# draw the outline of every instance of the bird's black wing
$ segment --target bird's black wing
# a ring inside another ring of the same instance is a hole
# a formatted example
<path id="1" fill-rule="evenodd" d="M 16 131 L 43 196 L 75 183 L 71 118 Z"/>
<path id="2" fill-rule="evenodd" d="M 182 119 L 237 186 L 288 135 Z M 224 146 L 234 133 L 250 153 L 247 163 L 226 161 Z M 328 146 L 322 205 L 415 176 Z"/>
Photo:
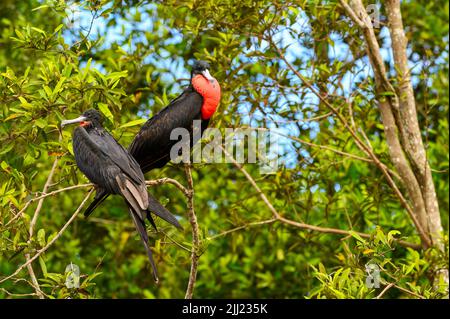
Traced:
<path id="1" fill-rule="evenodd" d="M 89 134 L 81 127 L 74 134 L 74 150 L 78 165 L 90 180 L 99 186 L 98 191 L 93 201 L 84 213 L 86 217 L 90 215 L 95 208 L 108 196 L 110 192 L 123 194 L 127 202 L 140 217 L 143 221 L 146 216 L 146 211 L 149 210 L 166 221 L 178 228 L 182 228 L 175 217 L 156 199 L 147 192 L 144 177 L 137 162 L 128 153 L 112 136 L 105 132 Z M 135 175 L 134 180 L 130 179 Z M 128 168 L 128 172 L 123 170 Z"/>
<path id="2" fill-rule="evenodd" d="M 152 253 L 149 246 L 149 239 L 146 230 L 145 225 L 145 221 L 130 207 L 129 210 L 130 214 L 132 218 L 136 228 L 141 238 L 141 240 L 145 248 L 150 262 L 152 267 L 154 279 L 157 283 L 158 282 L 158 278 L 157 269 L 153 259 Z"/>
<path id="3" fill-rule="evenodd" d="M 94 183 L 101 189 L 104 189 L 110 193 L 122 194 L 130 205 L 138 212 L 143 211 L 142 215 L 145 219 L 145 211 L 148 207 L 148 195 L 143 174 L 139 166 L 123 147 L 120 146 L 110 135 L 105 132 L 97 132 L 91 131 L 89 135 L 84 128 L 80 127 L 74 130 L 73 144 L 75 157 L 78 166 L 83 173 Z M 89 206 L 95 208 L 95 203 Z M 97 201 L 101 199 L 101 194 Z"/>
<path id="4" fill-rule="evenodd" d="M 150 194 L 148 194 L 149 203 L 148 206 L 148 210 L 152 212 L 158 216 L 176 227 L 180 229 L 182 229 L 182 227 L 179 223 L 178 221 L 173 214 L 169 211 L 155 198 Z M 150 222 L 154 225 L 153 221 L 151 218 L 151 216 L 147 216 Z"/>
<path id="5" fill-rule="evenodd" d="M 191 89 L 186 89 L 179 97 L 174 100 L 166 107 L 146 122 L 136 136 L 128 149 L 130 153 L 137 161 L 141 167 L 142 171 L 145 173 L 154 168 L 158 168 L 163 166 L 170 161 L 170 149 L 178 140 L 170 140 L 171 131 L 176 128 L 185 128 L 189 130 L 192 126 L 193 120 L 200 118 L 201 106 L 203 102 L 203 97 L 195 91 Z"/>
<path id="6" fill-rule="evenodd" d="M 105 189 L 97 189 L 97 192 L 93 201 L 92 202 L 84 212 L 84 215 L 86 218 L 90 216 L 91 214 L 109 195 L 108 191 Z"/>
<path id="7" fill-rule="evenodd" d="M 108 156 L 116 165 L 120 167 L 122 171 L 137 183 L 141 183 L 145 182 L 145 180 L 140 167 L 134 158 L 129 154 L 127 150 L 114 139 L 114 137 L 107 132 L 103 130 L 98 130 L 98 134 L 89 134 L 90 137 L 95 144 L 97 144 L 104 154 Z"/>

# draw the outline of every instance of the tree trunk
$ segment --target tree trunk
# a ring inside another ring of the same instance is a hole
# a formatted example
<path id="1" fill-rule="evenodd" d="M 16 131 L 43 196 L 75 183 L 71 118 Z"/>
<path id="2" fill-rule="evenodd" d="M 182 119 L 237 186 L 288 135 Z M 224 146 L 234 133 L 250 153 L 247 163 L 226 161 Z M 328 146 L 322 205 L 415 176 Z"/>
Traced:
<path id="1" fill-rule="evenodd" d="M 386 4 L 387 8 L 389 26 L 391 37 L 395 67 L 400 82 L 396 90 L 399 97 L 399 102 L 400 120 L 404 129 L 402 133 L 404 141 L 404 148 L 409 158 L 412 169 L 418 181 L 427 212 L 427 227 L 434 245 L 442 246 L 442 227 L 437 198 L 431 172 L 422 138 L 417 116 L 417 112 L 414 94 L 411 82 L 406 50 L 407 46 L 407 39 L 404 32 L 399 0 L 388 0 Z"/>
<path id="2" fill-rule="evenodd" d="M 385 66 L 381 56 L 379 46 L 371 20 L 364 7 L 361 0 L 351 0 L 349 6 L 345 1 L 341 0 L 341 4 L 351 18 L 362 29 L 368 55 L 374 72 L 377 98 L 391 160 L 399 174 L 402 184 L 407 191 L 409 199 L 412 204 L 416 216 L 420 225 L 415 224 L 421 237 L 424 249 L 432 245 L 443 252 L 444 246 L 442 236 L 442 226 L 438 202 L 432 177 L 431 169 L 427 159 L 426 151 L 422 138 L 418 120 L 415 99 L 411 81 L 406 49 L 407 41 L 404 31 L 399 0 L 387 0 L 386 5 L 395 66 L 399 80 L 399 85 L 395 89 L 387 77 Z M 435 269 L 438 274 L 437 279 L 444 279 L 448 289 L 448 269 Z"/>

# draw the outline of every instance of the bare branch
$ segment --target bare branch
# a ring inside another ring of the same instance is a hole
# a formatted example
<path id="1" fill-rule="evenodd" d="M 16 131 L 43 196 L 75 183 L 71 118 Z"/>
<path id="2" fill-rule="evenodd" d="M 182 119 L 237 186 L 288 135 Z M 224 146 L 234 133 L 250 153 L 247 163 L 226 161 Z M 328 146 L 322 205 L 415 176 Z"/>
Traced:
<path id="1" fill-rule="evenodd" d="M 31 244 L 35 226 L 40 212 L 43 204 L 44 198 L 39 200 L 39 201 L 30 224 L 29 229 L 29 236 L 28 245 Z M 31 261 L 27 266 L 27 267 L 33 286 L 36 291 L 36 293 L 40 299 L 44 299 L 44 295 L 40 288 L 39 284 L 33 269 Z M 54 161 L 51 169 L 43 188 L 43 193 L 47 193 L 46 192 L 48 188 L 51 183 L 52 179 L 58 163 L 58 157 L 56 157 Z M 26 253 L 25 255 L 27 262 L 30 260 L 30 254 Z"/>
<path id="2" fill-rule="evenodd" d="M 86 183 L 88 184 L 83 184 L 75 185 L 64 188 L 47 193 L 34 198 L 30 199 L 18 213 L 10 220 L 8 222 L 5 226 L 5 227 L 9 225 L 17 219 L 22 216 L 23 212 L 24 213 L 31 203 L 47 197 L 56 195 L 56 194 L 70 190 L 81 188 L 90 187 L 94 185 L 90 183 Z"/>
<path id="3" fill-rule="evenodd" d="M 260 225 L 270 224 L 275 222 L 279 219 L 273 218 L 271 219 L 261 221 L 253 222 L 243 225 L 230 229 L 218 234 L 212 236 L 207 238 L 209 240 L 213 240 L 217 238 L 222 237 L 234 232 L 251 227 L 255 226 Z"/>
<path id="4" fill-rule="evenodd" d="M 334 113 L 355 140 L 356 145 L 370 157 L 373 159 L 374 163 L 381 171 L 386 178 L 389 184 L 414 223 L 425 247 L 429 247 L 432 243 L 424 227 L 424 219 L 426 215 L 424 202 L 421 196 L 418 183 L 407 162 L 397 135 L 395 118 L 392 110 L 398 110 L 398 101 L 395 95 L 391 100 L 381 94 L 388 92 L 394 92 L 392 86 L 387 78 L 384 65 L 383 60 L 379 51 L 379 47 L 370 18 L 365 10 L 361 0 L 355 0 L 351 2 L 351 9 L 343 0 L 341 3 L 348 14 L 358 25 L 364 24 L 363 32 L 367 46 L 367 52 L 374 70 L 377 94 L 380 95 L 379 106 L 384 126 L 387 143 L 392 161 L 398 171 L 404 185 L 407 189 L 413 204 L 413 209 L 405 198 L 386 168 L 375 154 L 371 148 L 362 141 L 343 116 L 336 108 L 327 101 L 312 85 L 286 58 L 282 51 L 274 42 L 271 38 L 267 40 L 275 49 L 291 71 Z M 398 129 L 402 132 L 402 126 Z"/>
<path id="5" fill-rule="evenodd" d="M 254 180 L 246 170 L 235 160 L 231 154 L 229 154 L 225 148 L 221 146 L 222 149 L 224 153 L 240 171 L 244 174 L 247 179 L 252 185 L 259 195 L 263 201 L 272 213 L 274 218 L 279 218 L 279 214 L 265 195 L 262 191 L 258 186 Z"/>
<path id="6" fill-rule="evenodd" d="M 95 186 L 91 183 L 82 184 L 74 185 L 56 190 L 51 192 L 42 194 L 34 198 L 30 199 L 18 213 L 10 220 L 8 222 L 5 227 L 9 225 L 20 217 L 24 213 L 31 203 L 42 199 L 51 196 L 53 196 L 59 193 L 75 189 L 91 187 Z M 181 185 L 178 181 L 168 178 L 161 178 L 161 179 L 145 181 L 147 185 L 173 184 L 178 188 L 186 195 L 187 191 L 185 187 Z"/>
<path id="7" fill-rule="evenodd" d="M 424 226 L 428 226 L 433 243 L 443 250 L 444 246 L 441 238 L 442 224 L 439 210 L 439 206 L 432 177 L 431 168 L 428 161 L 425 147 L 423 143 L 422 137 L 417 115 L 416 104 L 413 88 L 411 81 L 411 74 L 408 63 L 407 46 L 408 41 L 405 34 L 399 0 L 388 0 L 386 3 L 388 22 L 392 43 L 392 49 L 396 70 L 399 80 L 397 87 L 399 108 L 399 117 L 398 121 L 402 124 L 403 131 L 400 132 L 403 137 L 404 148 L 419 184 L 428 217 Z"/>
<path id="8" fill-rule="evenodd" d="M 184 195 L 188 197 L 190 194 L 189 190 L 185 188 L 182 184 L 177 181 L 177 180 L 169 178 L 163 178 L 159 179 L 147 181 L 146 182 L 147 185 L 153 185 L 168 184 L 172 184 L 182 191 Z"/>
<path id="9" fill-rule="evenodd" d="M 345 0 L 341 0 L 339 1 L 353 21 L 361 28 L 365 28 L 366 26 L 364 23 L 356 14 Z"/>
<path id="10" fill-rule="evenodd" d="M 47 245 L 41 249 L 37 251 L 37 253 L 26 262 L 19 267 L 17 268 L 15 272 L 1 279 L 0 278 L 0 283 L 2 283 L 12 278 L 18 274 L 22 270 L 30 264 L 35 260 L 43 253 L 48 250 L 49 247 L 53 245 L 56 241 L 62 234 L 67 228 L 75 219 L 87 201 L 94 190 L 92 188 L 87 195 L 83 200 L 79 206 L 70 218 L 57 234 L 53 237 L 51 241 L 47 243 Z"/>
<path id="11" fill-rule="evenodd" d="M 324 233 L 328 233 L 340 235 L 350 236 L 355 233 L 364 238 L 371 238 L 370 234 L 333 228 L 323 227 L 316 226 L 287 219 L 279 214 L 256 183 L 255 181 L 242 165 L 240 165 L 222 146 L 222 149 L 227 157 L 231 160 L 235 167 L 239 169 L 245 176 L 250 183 L 255 189 L 263 201 L 272 213 L 273 215 L 273 220 L 281 222 L 298 228 L 310 230 L 319 232 Z M 395 239 L 398 244 L 402 246 L 412 248 L 418 250 L 421 246 L 417 244 Z"/>
<path id="12" fill-rule="evenodd" d="M 198 253 L 198 249 L 200 244 L 199 235 L 199 229 L 197 219 L 194 208 L 194 191 L 193 182 L 190 164 L 185 164 L 185 170 L 188 183 L 188 213 L 189 221 L 191 225 L 192 229 L 192 241 L 191 264 L 191 268 L 189 278 L 188 285 L 185 296 L 185 299 L 192 299 L 195 284 L 196 280 L 199 256 Z"/>

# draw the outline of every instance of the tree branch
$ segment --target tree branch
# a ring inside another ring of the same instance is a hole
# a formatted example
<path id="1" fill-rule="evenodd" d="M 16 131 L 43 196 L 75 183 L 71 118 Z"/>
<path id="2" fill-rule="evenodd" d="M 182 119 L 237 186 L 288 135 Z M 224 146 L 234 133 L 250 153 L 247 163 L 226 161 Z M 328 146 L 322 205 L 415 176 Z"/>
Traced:
<path id="1" fill-rule="evenodd" d="M 372 22 L 360 0 L 355 0 L 351 2 L 351 8 L 343 0 L 341 3 L 349 16 L 357 25 L 364 24 L 362 30 L 366 44 L 368 56 L 374 72 L 380 111 L 384 127 L 385 134 L 391 159 L 401 178 L 403 186 L 407 189 L 408 193 L 413 205 L 412 209 L 395 183 L 376 157 L 372 150 L 368 149 L 369 154 L 386 177 L 389 184 L 393 189 L 400 201 L 407 211 L 415 226 L 422 240 L 424 247 L 429 247 L 431 244 L 431 239 L 425 227 L 427 225 L 425 205 L 421 194 L 419 185 L 409 165 L 402 148 L 397 131 L 403 132 L 404 129 L 400 121 L 396 121 L 394 114 L 398 113 L 398 99 L 392 86 L 388 79 L 377 39 L 373 29 Z M 390 98 L 384 94 L 387 92 L 395 94 Z M 404 139 L 403 134 L 399 135 Z M 298 72 L 292 67 L 294 72 Z"/>
<path id="2" fill-rule="evenodd" d="M 53 237 L 51 241 L 47 243 L 47 245 L 41 249 L 37 251 L 37 253 L 23 264 L 19 267 L 17 268 L 15 272 L 1 279 L 0 278 L 0 283 L 2 283 L 12 278 L 18 274 L 22 270 L 30 264 L 35 260 L 43 253 L 48 250 L 49 247 L 53 245 L 56 241 L 62 234 L 67 228 L 75 219 L 87 201 L 94 190 L 95 189 L 91 189 L 87 195 L 83 200 L 79 206 L 70 218 L 57 234 Z"/>
<path id="3" fill-rule="evenodd" d="M 188 285 L 185 296 L 185 299 L 192 299 L 197 273 L 199 256 L 198 253 L 198 249 L 200 244 L 199 235 L 199 229 L 195 212 L 194 207 L 194 191 L 193 182 L 190 164 L 185 164 L 185 171 L 188 183 L 188 207 L 189 211 L 188 213 L 189 219 L 192 229 L 192 241 L 191 264 L 191 268 L 189 278 Z"/>
<path id="4" fill-rule="evenodd" d="M 418 181 L 424 202 L 427 215 L 426 225 L 430 233 L 432 242 L 440 249 L 444 249 L 441 236 L 442 226 L 439 210 L 439 206 L 432 177 L 431 168 L 428 161 L 425 147 L 423 143 L 422 137 L 417 115 L 416 104 L 414 93 L 411 81 L 411 73 L 408 65 L 407 44 L 407 39 L 405 35 L 400 5 L 400 0 L 388 0 L 386 3 L 388 22 L 392 43 L 392 49 L 395 65 L 395 69 L 398 75 L 399 81 L 397 88 L 399 107 L 399 120 L 402 124 L 403 130 L 401 133 L 404 143 L 404 148 L 413 169 L 412 170 Z"/>
<path id="5" fill-rule="evenodd" d="M 36 224 L 38 217 L 43 205 L 44 198 L 41 198 L 38 203 L 29 227 L 29 236 L 28 245 L 31 245 L 32 239 L 34 232 L 34 228 Z M 31 262 L 27 266 L 27 267 L 31 280 L 32 284 L 36 291 L 37 296 L 41 299 L 44 299 L 44 295 L 40 288 L 38 281 L 35 274 Z M 42 192 L 45 193 L 50 185 L 55 171 L 58 163 L 58 157 L 56 157 L 54 161 L 51 169 L 43 188 Z M 26 252 L 25 257 L 28 263 L 30 259 L 30 254 Z"/>
<path id="6" fill-rule="evenodd" d="M 213 240 L 217 238 L 222 237 L 234 232 L 251 227 L 255 226 L 260 225 L 270 224 L 275 222 L 279 219 L 273 218 L 271 219 L 261 221 L 253 222 L 246 224 L 230 229 L 218 234 L 212 236 L 207 238 L 209 240 Z"/>
<path id="7" fill-rule="evenodd" d="M 234 166 L 240 170 L 254 188 L 273 215 L 273 219 L 267 221 L 267 223 L 277 221 L 302 229 L 306 229 L 323 233 L 328 233 L 340 235 L 350 236 L 355 233 L 364 238 L 371 238 L 370 234 L 333 228 L 324 227 L 316 226 L 304 223 L 294 221 L 286 218 L 280 215 L 270 202 L 266 196 L 259 187 L 251 176 L 245 169 L 242 165 L 241 165 L 227 152 L 225 148 L 221 146 L 221 147 L 225 154 L 230 159 Z M 404 241 L 398 239 L 394 239 L 398 244 L 404 247 L 408 247 L 417 250 L 421 248 L 421 246 L 417 244 Z M 237 228 L 243 229 L 242 226 Z"/>

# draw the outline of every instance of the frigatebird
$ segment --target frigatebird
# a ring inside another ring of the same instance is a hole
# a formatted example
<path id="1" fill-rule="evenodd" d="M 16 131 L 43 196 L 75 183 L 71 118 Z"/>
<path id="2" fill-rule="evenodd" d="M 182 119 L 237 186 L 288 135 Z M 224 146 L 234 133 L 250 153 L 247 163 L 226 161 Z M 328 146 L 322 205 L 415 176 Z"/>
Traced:
<path id="1" fill-rule="evenodd" d="M 119 144 L 102 126 L 103 118 L 98 111 L 91 109 L 86 111 L 77 119 L 62 121 L 61 126 L 80 122 L 80 127 L 75 128 L 73 134 L 73 149 L 77 166 L 95 186 L 97 193 L 119 194 L 124 198 L 131 216 L 147 252 L 153 271 L 154 279 L 158 281 L 157 271 L 148 242 L 148 236 L 146 230 L 145 219 L 147 218 L 156 230 L 156 226 L 150 212 L 155 214 L 178 228 L 182 228 L 175 217 L 151 195 L 147 191 L 144 176 L 139 165 L 126 149 Z"/>
<path id="2" fill-rule="evenodd" d="M 178 128 L 184 128 L 189 131 L 191 147 L 195 144 L 193 130 L 193 120 L 201 120 L 201 128 L 200 137 L 209 124 L 210 119 L 215 112 L 220 100 L 220 86 L 216 79 L 212 77 L 209 71 L 210 65 L 205 61 L 195 61 L 191 73 L 190 85 L 184 90 L 182 94 L 170 102 L 171 103 L 146 122 L 135 137 L 128 149 L 129 153 L 134 157 L 139 164 L 144 174 L 149 171 L 155 168 L 160 168 L 167 164 L 170 160 L 170 150 L 179 140 L 170 140 L 170 135 L 173 129 Z M 90 215 L 96 207 L 108 197 L 109 193 L 105 192 L 97 192 L 96 196 L 84 213 L 86 217 Z"/>
<path id="3" fill-rule="evenodd" d="M 145 123 L 134 139 L 129 147 L 129 151 L 140 165 L 143 172 L 145 173 L 155 168 L 161 168 L 170 161 L 170 149 L 179 141 L 170 139 L 170 135 L 173 129 L 178 128 L 185 128 L 190 132 L 191 146 L 195 141 L 193 139 L 193 120 L 201 120 L 201 134 L 207 127 L 211 117 L 214 113 L 218 105 L 220 98 L 220 87 L 216 79 L 212 77 L 209 71 L 209 64 L 204 61 L 196 61 L 192 67 L 190 85 L 186 88 L 182 94 L 175 99 L 167 106 Z"/>

